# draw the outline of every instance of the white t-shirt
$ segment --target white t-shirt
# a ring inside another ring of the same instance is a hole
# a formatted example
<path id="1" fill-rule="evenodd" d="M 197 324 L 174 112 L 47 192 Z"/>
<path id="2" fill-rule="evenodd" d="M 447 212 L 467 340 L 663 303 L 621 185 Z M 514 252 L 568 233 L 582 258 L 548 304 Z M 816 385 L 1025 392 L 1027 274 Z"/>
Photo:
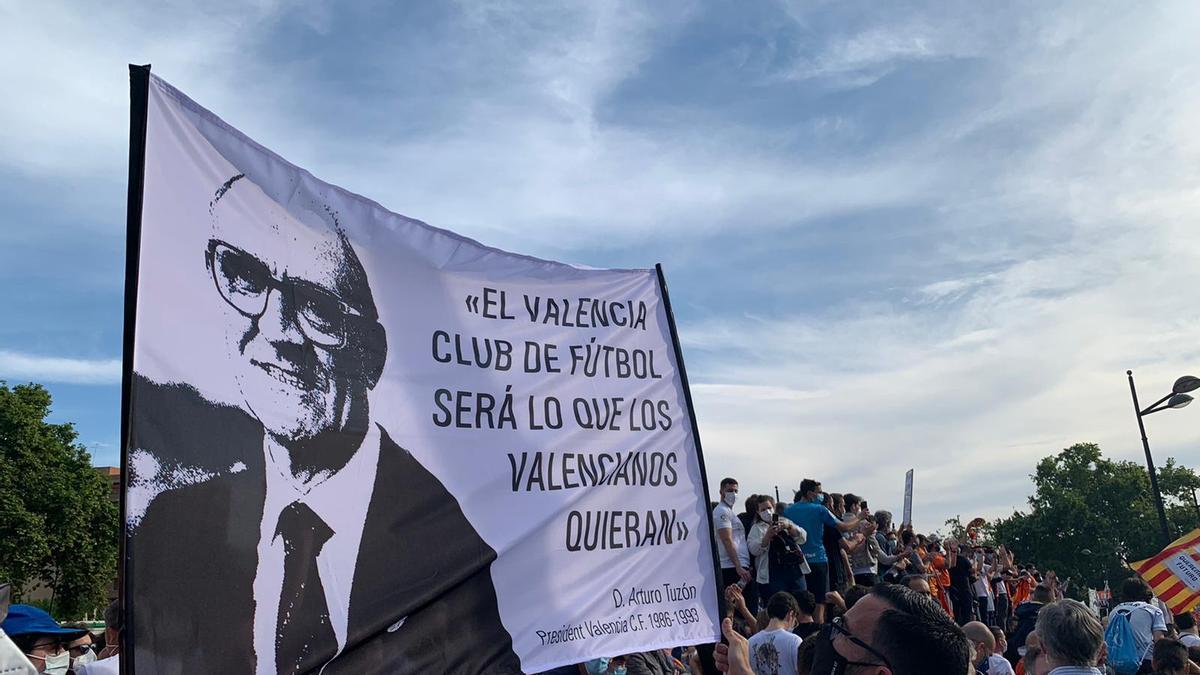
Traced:
<path id="1" fill-rule="evenodd" d="M 1153 631 L 1167 631 L 1164 612 L 1155 605 L 1143 602 L 1129 602 L 1117 605 L 1112 611 L 1130 610 L 1129 617 L 1130 626 L 1137 640 L 1142 643 L 1153 645 Z M 1148 649 L 1142 660 L 1147 661 L 1151 660 L 1152 654 L 1152 649 Z"/>
<path id="2" fill-rule="evenodd" d="M 995 611 L 993 591 L 988 576 L 988 569 L 983 569 L 974 583 L 975 594 L 977 598 L 986 598 L 987 611 Z"/>
<path id="3" fill-rule="evenodd" d="M 119 654 L 102 660 L 96 661 L 83 667 L 78 671 L 79 675 L 117 675 L 119 672 Z"/>
<path id="4" fill-rule="evenodd" d="M 725 546 L 722 542 L 719 533 L 722 529 L 731 529 L 733 539 L 741 566 L 747 568 L 751 564 L 744 525 L 729 506 L 722 502 L 717 505 L 713 512 L 713 519 L 721 568 L 733 568 L 737 566 L 729 557 Z"/>
<path id="5" fill-rule="evenodd" d="M 1178 640 L 1187 647 L 1200 646 L 1200 636 L 1189 633 L 1181 633 Z"/>
<path id="6" fill-rule="evenodd" d="M 988 675 L 1016 675 L 1010 663 L 1002 656 L 998 654 L 991 654 L 988 658 Z"/>
<path id="7" fill-rule="evenodd" d="M 802 639 L 793 633 L 782 629 L 757 632 L 749 641 L 749 653 L 751 666 L 756 675 L 797 675 L 797 655 Z"/>

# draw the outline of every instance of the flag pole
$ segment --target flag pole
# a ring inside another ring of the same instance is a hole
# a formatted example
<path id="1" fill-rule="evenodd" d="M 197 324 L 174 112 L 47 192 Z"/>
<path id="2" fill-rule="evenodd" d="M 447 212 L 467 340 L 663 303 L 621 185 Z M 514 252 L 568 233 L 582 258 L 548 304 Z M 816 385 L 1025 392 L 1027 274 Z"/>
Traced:
<path id="1" fill-rule="evenodd" d="M 718 618 L 724 618 L 726 610 L 721 570 L 710 505 L 709 486 L 696 417 L 677 329 L 662 264 L 658 263 L 655 268 L 669 328 L 676 361 L 679 372 L 692 433 L 695 445 L 703 493 L 703 502 L 702 507 L 707 516 L 712 561 L 717 589 Z"/>
<path id="2" fill-rule="evenodd" d="M 119 543 L 118 584 L 118 603 L 123 618 L 120 636 L 120 671 L 122 675 L 132 675 L 134 671 L 134 654 L 132 642 L 134 605 L 129 599 L 130 578 L 128 561 L 127 498 L 129 475 L 130 427 L 132 404 L 133 361 L 143 201 L 150 65 L 130 65 L 130 118 L 124 303 L 123 346 L 120 431 L 121 445 L 121 478 L 120 501 L 121 537 Z"/>

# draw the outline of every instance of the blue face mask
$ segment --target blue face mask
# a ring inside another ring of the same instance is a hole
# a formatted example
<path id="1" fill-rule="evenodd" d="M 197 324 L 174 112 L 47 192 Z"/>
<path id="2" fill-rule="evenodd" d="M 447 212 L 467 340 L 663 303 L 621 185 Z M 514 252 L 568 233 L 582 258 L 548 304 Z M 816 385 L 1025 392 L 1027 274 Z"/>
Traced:
<path id="1" fill-rule="evenodd" d="M 825 502 L 825 494 L 823 493 L 818 493 L 817 497 L 816 498 L 816 503 L 820 504 L 824 504 Z"/>
<path id="2" fill-rule="evenodd" d="M 627 675 L 627 669 L 625 665 L 615 667 L 613 671 L 613 675 Z"/>
<path id="3" fill-rule="evenodd" d="M 602 657 L 585 662 L 585 668 L 588 673 L 592 675 L 602 675 L 607 671 L 608 665 L 608 657 Z"/>

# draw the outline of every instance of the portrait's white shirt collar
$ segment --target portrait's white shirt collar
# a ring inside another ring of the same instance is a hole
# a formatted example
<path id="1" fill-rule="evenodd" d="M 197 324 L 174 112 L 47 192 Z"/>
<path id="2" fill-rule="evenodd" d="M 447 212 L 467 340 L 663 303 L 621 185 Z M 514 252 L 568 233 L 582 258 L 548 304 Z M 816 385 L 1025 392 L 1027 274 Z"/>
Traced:
<path id="1" fill-rule="evenodd" d="M 358 449 L 343 468 L 332 475 L 314 484 L 302 484 L 293 477 L 288 460 L 277 463 L 273 461 L 273 454 L 287 458 L 286 452 L 268 436 L 266 440 L 268 473 L 268 498 L 271 498 L 272 488 L 276 488 L 285 502 L 280 504 L 275 516 L 291 501 L 299 500 L 308 506 L 336 533 L 348 532 L 356 529 L 361 530 L 372 495 L 380 448 L 380 432 L 375 423 L 371 423 Z M 271 485 L 272 476 L 280 482 L 276 485 Z"/>
<path id="2" fill-rule="evenodd" d="M 315 484 L 305 484 L 293 478 L 286 450 L 266 434 L 264 438 L 264 456 L 266 463 L 266 492 L 258 552 L 259 563 L 254 585 L 256 607 L 254 640 L 259 673 L 275 673 L 274 637 L 282 583 L 284 554 L 281 543 L 274 535 L 281 511 L 294 501 L 301 501 L 314 511 L 334 533 L 325 544 L 316 560 L 330 613 L 330 620 L 340 651 L 345 648 L 348 632 L 349 605 L 356 563 L 377 473 L 381 438 L 379 427 L 372 421 L 359 447 L 342 469 Z"/>

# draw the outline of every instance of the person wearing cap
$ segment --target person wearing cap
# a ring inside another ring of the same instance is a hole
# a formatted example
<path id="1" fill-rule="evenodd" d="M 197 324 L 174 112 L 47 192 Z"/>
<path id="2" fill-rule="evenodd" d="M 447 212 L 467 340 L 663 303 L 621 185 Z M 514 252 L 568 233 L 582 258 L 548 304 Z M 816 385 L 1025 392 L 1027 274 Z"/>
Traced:
<path id="1" fill-rule="evenodd" d="M 22 651 L 38 673 L 45 673 L 49 675 L 65 675 L 69 669 L 71 656 L 65 645 L 80 638 L 88 632 L 84 629 L 63 628 L 45 611 L 29 605 L 16 604 L 9 607 L 7 616 L 0 627 Z"/>

